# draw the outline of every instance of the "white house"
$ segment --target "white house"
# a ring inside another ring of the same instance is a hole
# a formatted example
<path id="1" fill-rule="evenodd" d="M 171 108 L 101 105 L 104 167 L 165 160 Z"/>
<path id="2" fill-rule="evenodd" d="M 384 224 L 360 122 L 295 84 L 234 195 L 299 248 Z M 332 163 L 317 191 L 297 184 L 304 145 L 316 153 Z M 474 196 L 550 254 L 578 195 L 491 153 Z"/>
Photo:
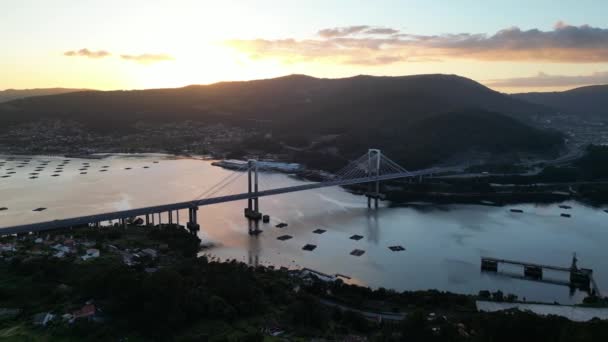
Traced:
<path id="1" fill-rule="evenodd" d="M 99 257 L 100 256 L 100 252 L 99 249 L 95 249 L 93 248 L 91 249 L 87 249 L 85 255 L 81 257 L 82 260 L 86 260 Z"/>

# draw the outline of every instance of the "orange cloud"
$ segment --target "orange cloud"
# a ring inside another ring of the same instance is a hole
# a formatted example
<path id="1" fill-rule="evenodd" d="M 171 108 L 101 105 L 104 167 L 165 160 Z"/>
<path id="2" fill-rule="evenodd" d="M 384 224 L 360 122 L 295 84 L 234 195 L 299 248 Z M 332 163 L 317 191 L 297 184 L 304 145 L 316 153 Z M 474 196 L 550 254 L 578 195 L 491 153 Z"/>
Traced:
<path id="1" fill-rule="evenodd" d="M 588 25 L 576 26 L 569 25 L 559 21 L 551 31 L 542 31 L 537 29 L 525 30 L 515 27 L 504 29 L 492 35 L 467 33 L 436 35 L 421 35 L 405 33 L 392 28 L 376 28 L 365 25 L 326 29 L 318 31 L 319 39 L 298 40 L 290 39 L 268 40 L 264 39 L 246 40 L 232 40 L 225 42 L 228 46 L 248 54 L 253 58 L 276 58 L 291 62 L 325 61 L 335 63 L 373 65 L 425 60 L 440 60 L 444 58 L 459 58 L 489 61 L 530 61 L 582 63 L 608 62 L 608 29 L 592 27 Z"/>

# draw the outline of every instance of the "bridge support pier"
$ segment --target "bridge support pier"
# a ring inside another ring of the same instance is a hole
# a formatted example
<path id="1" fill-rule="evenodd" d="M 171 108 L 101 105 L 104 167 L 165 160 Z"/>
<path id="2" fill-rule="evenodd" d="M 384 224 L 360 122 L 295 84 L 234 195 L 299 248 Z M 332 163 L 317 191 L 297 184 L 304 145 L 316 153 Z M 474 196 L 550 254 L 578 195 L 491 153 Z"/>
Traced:
<path id="1" fill-rule="evenodd" d="M 146 214 L 145 217 L 145 225 L 148 226 L 150 225 L 150 219 L 149 214 Z"/>
<path id="2" fill-rule="evenodd" d="M 169 224 L 173 224 L 173 213 L 172 211 L 168 211 L 168 216 Z"/>
<path id="3" fill-rule="evenodd" d="M 258 166 L 256 160 L 249 160 L 248 163 L 248 207 L 244 209 L 244 216 L 251 220 L 258 220 L 262 219 L 262 214 L 259 210 L 259 198 L 255 196 L 259 192 L 258 183 Z"/>
<path id="4" fill-rule="evenodd" d="M 189 219 L 188 220 L 187 225 L 186 225 L 191 234 L 196 234 L 200 230 L 200 226 L 197 222 L 197 215 L 198 207 L 190 207 L 192 208 L 188 208 Z"/>

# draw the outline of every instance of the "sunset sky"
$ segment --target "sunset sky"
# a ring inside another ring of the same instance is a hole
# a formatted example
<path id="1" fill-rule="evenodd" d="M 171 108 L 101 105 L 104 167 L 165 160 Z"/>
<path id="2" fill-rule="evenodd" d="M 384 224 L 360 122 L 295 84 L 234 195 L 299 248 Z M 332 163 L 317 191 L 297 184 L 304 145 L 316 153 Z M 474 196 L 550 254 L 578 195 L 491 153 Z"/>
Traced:
<path id="1" fill-rule="evenodd" d="M 512 0 L 508 1 L 438 0 L 346 0 L 342 1 L 242 0 L 207 1 L 203 0 L 0 0 L 0 89 L 62 87 L 100 89 L 123 89 L 173 87 L 229 80 L 245 80 L 280 76 L 294 73 L 333 78 L 362 74 L 381 75 L 405 75 L 427 73 L 459 74 L 504 92 L 561 90 L 589 84 L 608 83 L 608 0 Z"/>

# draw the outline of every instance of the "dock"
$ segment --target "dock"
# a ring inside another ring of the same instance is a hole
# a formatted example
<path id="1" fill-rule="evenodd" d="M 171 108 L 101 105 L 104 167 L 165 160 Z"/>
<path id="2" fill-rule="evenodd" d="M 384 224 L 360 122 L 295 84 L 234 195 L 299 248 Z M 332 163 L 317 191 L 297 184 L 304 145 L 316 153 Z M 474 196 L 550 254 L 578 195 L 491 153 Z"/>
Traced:
<path id="1" fill-rule="evenodd" d="M 578 268 L 576 254 L 574 254 L 571 267 L 565 267 L 534 263 L 495 258 L 485 257 L 481 257 L 481 271 L 488 272 L 498 273 L 498 268 L 499 264 L 505 264 L 519 266 L 523 267 L 524 274 L 521 277 L 517 276 L 517 278 L 533 280 L 545 280 L 543 277 L 544 270 L 548 270 L 569 273 L 569 282 L 553 281 L 544 281 L 559 285 L 563 285 L 584 290 L 593 295 L 601 297 L 601 292 L 598 285 L 593 277 L 593 270 L 586 268 Z"/>

